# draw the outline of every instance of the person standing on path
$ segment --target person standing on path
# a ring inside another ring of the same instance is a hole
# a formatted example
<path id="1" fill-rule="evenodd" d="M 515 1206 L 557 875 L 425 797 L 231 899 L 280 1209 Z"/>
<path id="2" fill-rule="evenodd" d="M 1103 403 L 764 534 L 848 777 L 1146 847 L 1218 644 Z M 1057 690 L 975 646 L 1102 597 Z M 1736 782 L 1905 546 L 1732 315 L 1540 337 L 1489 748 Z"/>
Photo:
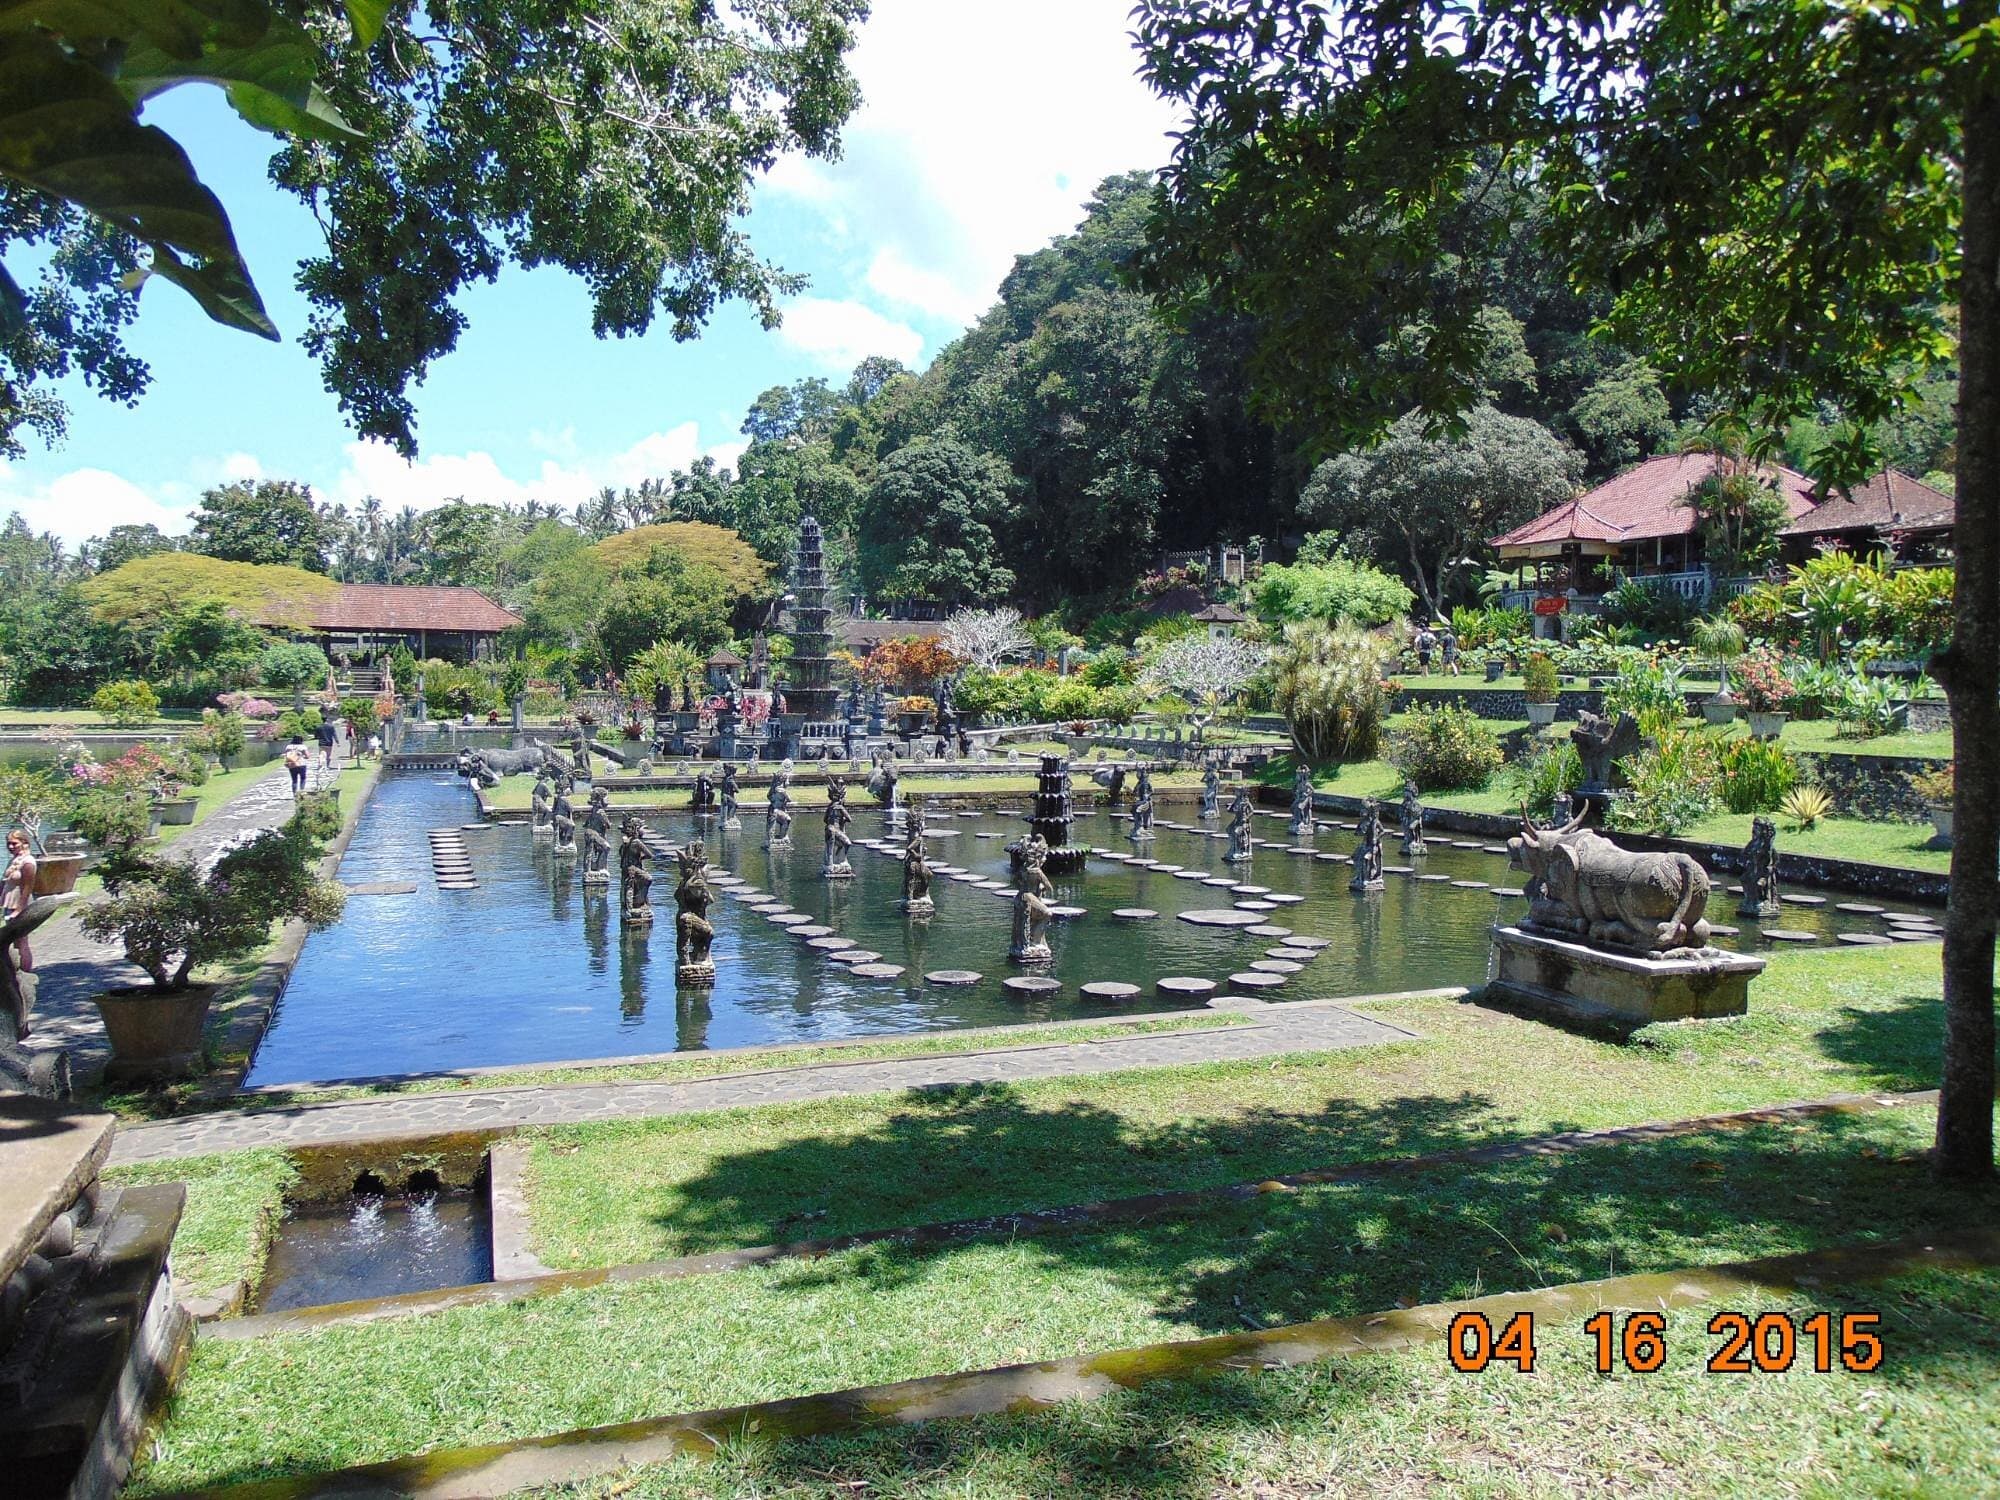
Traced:
<path id="1" fill-rule="evenodd" d="M 323 767 L 330 772 L 334 770 L 339 734 L 336 720 L 331 716 L 322 717 L 322 720 L 315 734 L 320 747 Z"/>
<path id="2" fill-rule="evenodd" d="M 10 918 L 22 913 L 33 900 L 38 864 L 31 851 L 29 839 L 24 831 L 16 829 L 9 832 L 6 838 L 8 858 L 4 879 L 0 879 L 0 916 Z M 28 938 L 24 935 L 15 941 L 16 967 L 22 973 L 33 972 L 34 964 Z M 25 1038 L 27 1028 L 23 1019 L 20 1035 Z"/>
<path id="3" fill-rule="evenodd" d="M 310 759 L 310 753 L 301 735 L 295 731 L 283 754 L 283 762 L 289 774 L 292 794 L 295 799 L 301 797 L 305 791 Z"/>

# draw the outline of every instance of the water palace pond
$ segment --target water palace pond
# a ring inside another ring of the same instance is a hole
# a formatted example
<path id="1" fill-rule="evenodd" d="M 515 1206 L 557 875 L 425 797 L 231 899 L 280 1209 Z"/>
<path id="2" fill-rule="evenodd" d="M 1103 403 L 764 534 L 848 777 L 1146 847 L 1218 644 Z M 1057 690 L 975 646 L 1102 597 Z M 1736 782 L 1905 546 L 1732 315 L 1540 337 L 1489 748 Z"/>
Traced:
<path id="1" fill-rule="evenodd" d="M 819 811 L 801 808 L 790 850 L 766 851 L 761 808 L 746 809 L 742 832 L 705 831 L 716 896 L 713 986 L 676 992 L 671 860 L 656 861 L 653 928 L 622 929 L 616 885 L 584 888 L 576 859 L 555 860 L 524 824 L 474 825 L 477 808 L 464 781 L 443 772 L 395 772 L 382 777 L 339 869 L 345 884 L 414 887 L 414 892 L 351 895 L 343 921 L 308 940 L 246 1081 L 257 1086 L 963 1028 L 1201 1006 L 1208 996 L 1175 997 L 1155 988 L 1169 976 L 1214 980 L 1214 995 L 1253 994 L 1275 1003 L 1484 982 L 1491 922 L 1524 910 L 1503 848 L 1433 834 L 1418 874 L 1390 874 L 1386 890 L 1359 897 L 1348 890 L 1351 832 L 1317 834 L 1318 857 L 1289 850 L 1283 815 L 1259 816 L 1254 861 L 1229 866 L 1221 820 L 1197 825 L 1192 804 L 1173 803 L 1138 866 L 1123 821 L 1101 812 L 1078 815 L 1074 842 L 1112 851 L 1055 886 L 1069 914 L 1049 927 L 1054 963 L 1029 971 L 1008 963 L 1011 916 L 1006 845 L 1025 830 L 1023 815 L 928 809 L 936 915 L 916 921 L 900 913 L 900 841 L 867 795 L 851 792 L 854 879 L 823 881 Z M 1884 912 L 1915 908 L 1808 895 L 1771 924 L 1824 944 L 1843 932 L 1885 933 Z M 433 879 L 429 832 L 461 829 L 476 886 L 442 891 Z M 1719 944 L 1758 952 L 1774 946 L 1719 888 L 1709 918 L 1741 928 Z M 1182 912 L 1246 907 L 1258 923 L 1230 929 L 1177 920 Z M 1060 981 L 1054 994 L 1024 1001 L 1004 991 L 1002 980 L 1027 971 Z M 1092 1001 L 1080 987 L 1109 980 L 1140 987 L 1125 1004 Z M 695 830 L 688 813 L 647 819 L 662 838 L 679 843 Z M 855 949 L 902 969 L 893 979 L 849 972 Z M 924 977 L 945 969 L 975 972 L 972 983 L 932 984 Z M 1231 977 L 1262 973 L 1280 982 L 1255 990 Z M 1393 831 L 1384 858 L 1398 860 Z"/>

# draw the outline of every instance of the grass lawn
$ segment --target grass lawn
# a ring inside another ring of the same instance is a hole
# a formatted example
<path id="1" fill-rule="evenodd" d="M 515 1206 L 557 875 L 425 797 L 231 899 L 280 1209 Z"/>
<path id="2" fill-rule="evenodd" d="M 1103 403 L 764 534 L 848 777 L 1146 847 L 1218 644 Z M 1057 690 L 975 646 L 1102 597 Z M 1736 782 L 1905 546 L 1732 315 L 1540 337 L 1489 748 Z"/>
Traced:
<path id="1" fill-rule="evenodd" d="M 1934 832 L 1928 824 L 1881 822 L 1839 817 L 1823 818 L 1810 830 L 1798 829 L 1784 814 L 1777 814 L 1778 846 L 1782 853 L 1821 856 L 1944 873 L 1950 869 L 1951 851 L 1925 847 Z M 1679 835 L 1685 839 L 1741 846 L 1749 840 L 1753 814 L 1721 814 L 1696 824 Z"/>
<path id="2" fill-rule="evenodd" d="M 1650 1028 L 1640 1046 L 1618 1047 L 1458 1002 L 1393 1001 L 1374 1012 L 1422 1034 L 1424 1040 L 1356 1050 L 929 1093 L 882 1095 L 534 1131 L 529 1191 L 537 1254 L 553 1268 L 605 1265 L 1171 1189 L 1238 1182 L 1336 1163 L 1424 1153 L 1548 1132 L 1678 1118 L 1848 1092 L 1933 1087 L 1942 1035 L 1937 951 L 1913 946 L 1879 950 L 1776 953 L 1752 991 L 1752 1014 L 1740 1020 Z"/>
<path id="3" fill-rule="evenodd" d="M 186 1209 L 173 1242 L 173 1269 L 177 1285 L 184 1293 L 200 1296 L 219 1294 L 239 1280 L 255 1281 L 262 1269 L 267 1232 L 281 1211 L 283 1195 L 298 1177 L 289 1157 L 274 1148 L 106 1167 L 102 1177 L 121 1187 L 179 1180 L 188 1186 Z"/>
<path id="4" fill-rule="evenodd" d="M 133 726 L 122 726 L 89 708 L 23 708 L 0 705 L 0 726 L 9 729 L 59 727 L 83 731 L 145 736 L 154 733 L 180 731 L 200 722 L 199 711 L 162 711 L 157 717 Z"/>
<path id="5" fill-rule="evenodd" d="M 1787 1306 L 1800 1321 L 1814 1312 L 1881 1308 L 1889 1358 L 1875 1375 L 1815 1374 L 1801 1365 L 1782 1375 L 1714 1377 L 1703 1366 L 1718 1342 L 1705 1329 L 1713 1308 L 1687 1308 L 1667 1316 L 1667 1364 L 1654 1374 L 1601 1377 L 1589 1368 L 1586 1339 L 1571 1329 L 1541 1336 L 1536 1374 L 1457 1375 L 1434 1348 L 1121 1392 L 1096 1402 L 849 1437 L 740 1445 L 711 1461 L 684 1460 L 625 1472 L 554 1493 L 593 1500 L 849 1500 L 856 1495 L 932 1500 L 969 1496 L 1116 1495 L 1171 1500 L 1247 1497 L 1475 1495 L 1499 1500 L 1546 1495 L 1660 1493 L 1695 1496 L 1966 1495 L 2000 1493 L 2000 1444 L 1990 1396 L 2000 1377 L 2000 1272 L 1927 1275 L 1760 1301 L 1757 1311 Z"/>
<path id="6" fill-rule="evenodd" d="M 1912 1234 L 1939 1221 L 1968 1226 L 2000 1221 L 2000 1190 L 1946 1190 L 1931 1182 L 1919 1156 L 1935 1123 L 1929 1108 L 1912 1108 L 1656 1140 L 1580 1153 L 1261 1195 L 1196 1218 L 961 1246 L 925 1255 L 892 1244 L 719 1275 L 591 1288 L 519 1304 L 455 1309 L 414 1318 L 228 1343 L 200 1340 L 133 1492 L 141 1494 L 354 1463 L 448 1445 L 500 1440 L 657 1414 L 1457 1297 Z"/>

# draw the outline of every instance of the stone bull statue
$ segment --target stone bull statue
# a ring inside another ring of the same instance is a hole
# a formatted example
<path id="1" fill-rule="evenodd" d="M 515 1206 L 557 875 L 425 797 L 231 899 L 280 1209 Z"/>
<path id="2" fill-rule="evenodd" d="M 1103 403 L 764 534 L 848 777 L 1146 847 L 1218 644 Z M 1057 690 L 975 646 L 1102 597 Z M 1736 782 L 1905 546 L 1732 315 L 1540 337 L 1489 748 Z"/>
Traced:
<path id="1" fill-rule="evenodd" d="M 570 762 L 541 740 L 531 740 L 519 749 L 484 748 L 460 752 L 458 774 L 474 779 L 482 787 L 493 787 L 504 777 L 547 769 L 571 772 Z"/>
<path id="2" fill-rule="evenodd" d="M 1559 828 L 1538 828 L 1523 806 L 1521 834 L 1508 841 L 1513 863 L 1531 873 L 1529 929 L 1655 957 L 1707 948 L 1711 929 L 1704 916 L 1710 889 L 1709 876 L 1697 861 L 1683 853 L 1644 853 L 1625 850 L 1582 826 L 1582 814 Z"/>

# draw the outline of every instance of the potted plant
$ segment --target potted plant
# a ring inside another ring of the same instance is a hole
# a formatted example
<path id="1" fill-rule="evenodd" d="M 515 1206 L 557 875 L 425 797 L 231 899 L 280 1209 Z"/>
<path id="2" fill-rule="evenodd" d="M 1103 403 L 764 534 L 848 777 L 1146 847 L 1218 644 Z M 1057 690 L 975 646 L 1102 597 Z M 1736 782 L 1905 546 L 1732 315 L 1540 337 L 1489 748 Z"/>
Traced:
<path id="1" fill-rule="evenodd" d="M 282 828 L 265 831 L 222 857 L 206 874 L 184 860 L 122 851 L 104 866 L 105 898 L 83 912 L 82 929 L 94 939 L 120 941 L 128 959 L 147 974 L 150 983 L 116 989 L 95 997 L 114 1053 L 105 1078 L 117 1082 L 180 1076 L 200 1066 L 203 1032 L 216 987 L 193 979 L 200 966 L 242 957 L 264 945 L 275 922 L 300 919 L 316 931 L 337 919 L 345 901 L 340 886 L 319 876 L 317 866 L 338 817 L 321 798 L 309 798 Z"/>
<path id="2" fill-rule="evenodd" d="M 1753 737 L 1762 740 L 1778 738 L 1789 716 L 1785 709 L 1794 696 L 1794 688 L 1773 655 L 1760 650 L 1743 657 L 1737 671 L 1738 680 L 1742 687 L 1744 712 Z"/>
<path id="3" fill-rule="evenodd" d="M 1693 643 L 1697 652 L 1715 662 L 1719 683 L 1718 692 L 1703 702 L 1702 711 L 1707 724 L 1723 728 L 1737 718 L 1739 703 L 1730 688 L 1728 663 L 1742 657 L 1746 639 L 1741 626 L 1731 619 L 1713 619 L 1698 622 L 1693 631 Z"/>
<path id="4" fill-rule="evenodd" d="M 1528 722 L 1538 732 L 1552 724 L 1556 716 L 1560 684 L 1554 662 L 1546 653 L 1536 652 L 1530 655 L 1523 668 L 1524 695 Z"/>
<path id="5" fill-rule="evenodd" d="M 77 796 L 69 815 L 72 828 L 91 844 L 109 854 L 135 847 L 149 837 L 155 827 L 149 805 L 124 792 L 101 787 L 91 787 Z"/>
<path id="6" fill-rule="evenodd" d="M 1915 775 L 1911 779 L 1911 787 L 1924 801 L 1934 829 L 1934 835 L 1929 844 L 1932 848 L 1947 849 L 1952 847 L 1955 782 L 1955 766 L 1948 762 L 1941 768 Z"/>
<path id="7" fill-rule="evenodd" d="M 50 854 L 41 831 L 46 820 L 66 813 L 74 806 L 74 794 L 64 782 L 46 772 L 17 767 L 0 769 L 0 816 L 9 828 L 19 828 L 28 838 L 37 866 L 33 896 L 63 894 L 72 891 L 85 859 L 82 854 Z"/>

